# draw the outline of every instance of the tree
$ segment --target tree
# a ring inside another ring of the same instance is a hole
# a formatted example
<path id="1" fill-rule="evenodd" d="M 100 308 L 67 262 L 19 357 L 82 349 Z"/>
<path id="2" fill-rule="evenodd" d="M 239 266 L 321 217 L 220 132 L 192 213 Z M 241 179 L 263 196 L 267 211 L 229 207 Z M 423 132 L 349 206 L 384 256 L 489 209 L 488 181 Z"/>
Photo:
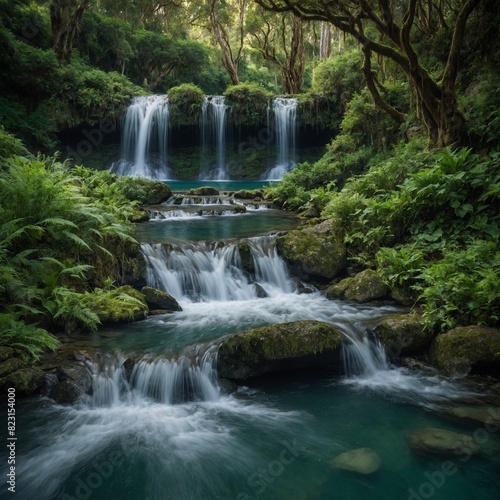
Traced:
<path id="1" fill-rule="evenodd" d="M 305 20 L 326 21 L 342 31 L 351 35 L 362 45 L 365 61 L 363 69 L 367 84 L 376 104 L 383 109 L 396 121 L 402 122 L 405 116 L 384 99 L 381 85 L 372 69 L 372 55 L 376 54 L 394 61 L 405 73 L 414 91 L 418 115 L 426 127 L 429 147 L 441 147 L 461 142 L 465 127 L 464 118 L 457 105 L 456 92 L 457 79 L 460 67 L 460 55 L 468 19 L 482 0 L 455 0 L 444 14 L 444 8 L 422 0 L 406 0 L 402 2 L 394 2 L 390 0 L 338 0 L 334 1 L 316 0 L 255 0 L 259 5 L 271 11 L 284 13 L 291 12 Z M 415 41 L 415 33 L 422 23 L 426 26 L 427 34 L 431 37 L 435 25 L 449 24 L 451 33 L 446 63 L 440 77 L 433 76 L 425 67 L 422 56 L 418 51 Z"/>
<path id="2" fill-rule="evenodd" d="M 89 6 L 90 0 L 53 0 L 50 9 L 51 24 L 53 37 L 53 47 L 58 59 L 62 63 L 68 63 L 70 60 L 74 39 L 80 28 L 81 20 L 85 9 Z"/>
<path id="3" fill-rule="evenodd" d="M 286 14 L 280 17 L 271 15 L 260 9 L 254 13 L 253 19 L 249 26 L 249 30 L 253 38 L 252 46 L 258 50 L 264 59 L 276 65 L 280 71 L 284 91 L 288 94 L 297 94 L 301 92 L 304 81 L 305 61 L 304 30 L 304 23 L 301 17 L 291 14 Z"/>
<path id="4" fill-rule="evenodd" d="M 223 2 L 216 0 L 209 0 L 209 14 L 212 30 L 216 40 L 222 51 L 222 63 L 228 74 L 233 85 L 239 84 L 238 67 L 243 55 L 244 40 L 245 36 L 244 29 L 244 21 L 246 5 L 246 0 L 237 0 L 234 6 L 230 6 Z M 230 31 L 230 27 L 229 9 L 237 11 L 236 31 L 237 35 L 231 41 Z M 233 51 L 232 45 L 235 47 Z"/>

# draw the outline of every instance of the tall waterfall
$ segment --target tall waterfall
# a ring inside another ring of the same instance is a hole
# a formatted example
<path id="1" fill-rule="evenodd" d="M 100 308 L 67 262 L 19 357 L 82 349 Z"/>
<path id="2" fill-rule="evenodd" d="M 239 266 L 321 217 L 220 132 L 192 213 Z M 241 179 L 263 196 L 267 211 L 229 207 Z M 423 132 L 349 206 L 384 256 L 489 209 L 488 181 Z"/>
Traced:
<path id="1" fill-rule="evenodd" d="M 229 175 L 226 160 L 226 143 L 227 107 L 224 96 L 206 96 L 201 111 L 201 136 L 202 146 L 200 179 L 205 180 L 229 180 Z M 210 157 L 215 152 L 215 162 L 210 162 Z"/>
<path id="2" fill-rule="evenodd" d="M 131 374 L 127 375 L 124 363 L 124 358 L 119 356 L 108 356 L 95 362 L 89 366 L 92 373 L 92 382 L 93 390 L 88 402 L 93 407 L 116 405 L 122 403 L 137 403 L 145 399 L 167 404 L 173 404 L 194 401 L 215 401 L 219 399 L 220 393 L 215 369 L 217 350 L 217 344 L 207 346 L 200 346 L 188 347 L 179 356 L 171 357 L 163 356 L 142 358 L 135 363 Z"/>
<path id="3" fill-rule="evenodd" d="M 262 178 L 266 180 L 280 180 L 284 174 L 293 168 L 296 164 L 296 153 L 295 155 L 296 143 L 297 115 L 298 100 L 294 98 L 274 98 L 272 109 L 274 114 L 275 124 L 276 141 L 278 148 L 277 164 L 265 172 Z M 268 127 L 270 125 L 268 116 Z"/>
<path id="4" fill-rule="evenodd" d="M 278 291 L 291 294 L 295 288 L 284 263 L 277 253 L 274 240 L 265 237 L 246 240 L 251 253 L 253 277 L 243 266 L 238 243 L 227 243 L 220 247 L 216 245 L 187 243 L 182 245 L 173 245 L 167 250 L 162 244 L 143 244 L 141 248 L 147 263 L 147 281 L 149 285 L 163 290 L 180 299 L 195 302 L 224 301 L 242 301 L 258 298 L 260 289 L 254 284 L 258 283 L 268 294 Z"/>
<path id="5" fill-rule="evenodd" d="M 122 158 L 112 166 L 111 171 L 121 175 L 138 175 L 144 177 L 163 180 L 172 178 L 172 172 L 168 167 L 167 161 L 168 147 L 169 113 L 168 99 L 165 95 L 149 95 L 134 98 L 125 115 L 122 137 Z"/>

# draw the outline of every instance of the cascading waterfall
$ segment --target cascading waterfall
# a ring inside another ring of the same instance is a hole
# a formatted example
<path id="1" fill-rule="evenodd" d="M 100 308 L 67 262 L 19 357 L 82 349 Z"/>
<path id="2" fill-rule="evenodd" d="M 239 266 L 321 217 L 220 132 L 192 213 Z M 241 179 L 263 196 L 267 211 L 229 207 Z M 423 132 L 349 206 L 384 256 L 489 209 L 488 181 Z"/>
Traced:
<path id="1" fill-rule="evenodd" d="M 142 96 L 134 98 L 125 115 L 122 137 L 122 159 L 111 166 L 111 171 L 120 175 L 138 175 L 144 177 L 163 180 L 172 178 L 172 172 L 167 165 L 169 117 L 168 97 L 164 95 L 153 95 L 149 96 Z"/>
<path id="2" fill-rule="evenodd" d="M 295 150 L 296 146 L 297 111 L 298 103 L 297 99 L 293 98 L 280 98 L 274 99 L 272 107 L 275 119 L 275 128 L 276 140 L 278 147 L 278 152 L 277 165 L 267 170 L 261 178 L 265 180 L 280 180 L 284 174 L 293 168 L 296 164 Z M 268 129 L 270 125 L 268 116 Z"/>
<path id="3" fill-rule="evenodd" d="M 228 107 L 225 103 L 225 96 L 206 96 L 201 111 L 201 138 L 202 142 L 201 155 L 201 172 L 199 178 L 203 180 L 229 180 L 229 175 L 226 160 L 226 137 L 227 111 Z M 210 158 L 212 150 L 215 150 L 215 164 L 207 164 L 207 158 Z"/>
<path id="4" fill-rule="evenodd" d="M 138 403 L 146 399 L 170 405 L 195 401 L 215 401 L 219 399 L 220 393 L 215 369 L 217 350 L 217 344 L 208 347 L 196 346 L 187 349 L 178 356 L 170 358 L 163 356 L 152 358 L 145 357 L 135 363 L 131 374 L 128 378 L 124 364 L 124 358 L 120 356 L 108 356 L 93 363 L 89 367 L 92 373 L 93 390 L 92 395 L 88 397 L 88 402 L 91 407 L 114 406 L 126 403 Z"/>
<path id="5" fill-rule="evenodd" d="M 267 238 L 253 238 L 247 240 L 255 268 L 255 277 L 249 277 L 242 268 L 242 262 L 237 243 L 220 246 L 203 243 L 198 244 L 188 243 L 181 245 L 169 245 L 168 251 L 162 244 L 143 244 L 141 248 L 147 263 L 147 281 L 149 285 L 163 290 L 180 299 L 195 302 L 224 301 L 242 301 L 254 299 L 259 296 L 254 283 L 259 283 L 269 293 L 276 291 L 290 293 L 294 291 L 294 285 L 288 274 L 285 263 L 277 254 L 274 240 Z"/>

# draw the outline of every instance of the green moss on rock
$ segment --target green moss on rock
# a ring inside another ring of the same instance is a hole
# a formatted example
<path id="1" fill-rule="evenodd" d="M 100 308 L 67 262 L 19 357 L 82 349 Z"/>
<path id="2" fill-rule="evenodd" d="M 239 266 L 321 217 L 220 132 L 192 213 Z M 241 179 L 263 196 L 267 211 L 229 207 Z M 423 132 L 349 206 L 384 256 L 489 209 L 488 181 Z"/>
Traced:
<path id="1" fill-rule="evenodd" d="M 396 358 L 403 355 L 407 355 L 417 353 L 427 349 L 431 343 L 434 336 L 433 332 L 423 327 L 423 321 L 420 315 L 414 314 L 394 314 L 384 318 L 373 330 L 384 346 L 388 355 L 392 358 Z"/>
<path id="2" fill-rule="evenodd" d="M 174 311 L 182 311 L 182 307 L 178 304 L 177 300 L 167 293 L 163 291 L 147 286 L 146 286 L 141 289 L 141 293 L 144 297 L 146 302 L 151 309 L 159 309 L 173 312 Z"/>
<path id="3" fill-rule="evenodd" d="M 0 388 L 3 392 L 8 388 L 12 387 L 16 389 L 16 394 L 20 396 L 26 396 L 32 394 L 41 387 L 45 379 L 45 375 L 43 371 L 37 368 L 23 368 L 12 373 L 0 379 Z"/>
<path id="4" fill-rule="evenodd" d="M 317 321 L 298 321 L 294 322 L 267 326 L 249 330 L 232 336 L 225 339 L 220 346 L 218 356 L 218 372 L 222 377 L 236 379 L 245 379 L 265 374 L 269 372 L 340 362 L 340 349 L 343 337 L 341 332 L 334 327 L 326 323 Z"/>
<path id="5" fill-rule="evenodd" d="M 209 186 L 202 186 L 197 188 L 191 189 L 188 193 L 189 195 L 196 196 L 219 196 L 219 192 L 216 188 Z"/>
<path id="6" fill-rule="evenodd" d="M 12 357 L 12 358 L 6 360 L 1 363 L 0 364 L 0 377 L 3 377 L 13 372 L 22 368 L 23 367 L 23 363 L 20 359 L 16 357 Z"/>
<path id="7" fill-rule="evenodd" d="M 279 247 L 285 259 L 293 266 L 296 273 L 301 277 L 331 280 L 345 268 L 346 262 L 346 251 L 343 241 L 343 236 L 329 219 L 319 224 L 292 231 L 285 236 L 282 243 Z"/>
<path id="8" fill-rule="evenodd" d="M 152 205 L 161 203 L 167 200 L 172 196 L 172 192 L 169 186 L 160 181 L 152 180 L 140 177 L 117 176 L 116 182 L 125 197 L 131 201 L 137 201 L 143 205 Z"/>
<path id="9" fill-rule="evenodd" d="M 244 271 L 253 276 L 255 272 L 255 266 L 254 261 L 251 250 L 249 244 L 245 241 L 240 241 L 238 244 L 238 249 L 240 257 L 242 268 Z"/>
<path id="10" fill-rule="evenodd" d="M 457 376 L 465 376 L 472 371 L 493 373 L 498 376 L 500 372 L 500 330 L 482 326 L 467 326 L 465 327 L 458 327 L 436 337 L 431 346 L 430 354 L 432 362 L 447 374 Z"/>
<path id="11" fill-rule="evenodd" d="M 233 196 L 237 199 L 245 199 L 247 200 L 262 199 L 262 191 L 257 189 L 253 190 L 248 190 L 244 189 L 242 190 L 236 191 Z"/>

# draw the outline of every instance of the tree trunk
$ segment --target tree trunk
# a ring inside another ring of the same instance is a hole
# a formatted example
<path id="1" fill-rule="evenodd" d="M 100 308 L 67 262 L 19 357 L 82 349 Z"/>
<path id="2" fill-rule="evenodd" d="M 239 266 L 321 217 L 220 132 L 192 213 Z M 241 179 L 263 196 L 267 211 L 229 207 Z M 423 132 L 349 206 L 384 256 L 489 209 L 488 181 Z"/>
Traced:
<path id="1" fill-rule="evenodd" d="M 70 61 L 73 45 L 74 38 L 80 28 L 81 19 L 84 11 L 88 6 L 91 0 L 82 0 L 78 2 L 77 0 L 53 0 L 50 9 L 51 24 L 53 37 L 53 47 L 59 61 L 65 64 Z"/>
<path id="2" fill-rule="evenodd" d="M 320 60 L 328 59 L 331 53 L 332 43 L 332 28 L 331 24 L 325 22 L 321 22 L 320 27 L 320 45 L 319 56 Z"/>

